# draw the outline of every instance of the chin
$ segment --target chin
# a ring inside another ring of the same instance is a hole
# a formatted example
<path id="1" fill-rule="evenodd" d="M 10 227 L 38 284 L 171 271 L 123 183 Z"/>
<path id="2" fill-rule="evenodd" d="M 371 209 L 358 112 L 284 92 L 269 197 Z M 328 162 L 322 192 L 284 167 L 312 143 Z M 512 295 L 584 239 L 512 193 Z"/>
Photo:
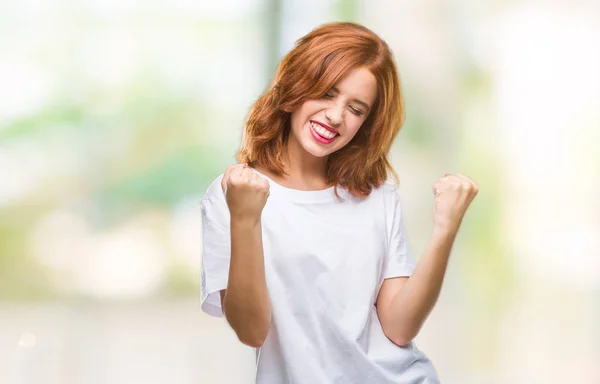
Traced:
<path id="1" fill-rule="evenodd" d="M 322 148 L 315 144 L 315 143 L 310 142 L 305 145 L 303 145 L 304 150 L 314 156 L 320 158 L 325 157 L 329 155 L 337 150 L 337 148 Z M 308 139 L 311 140 L 313 139 Z"/>

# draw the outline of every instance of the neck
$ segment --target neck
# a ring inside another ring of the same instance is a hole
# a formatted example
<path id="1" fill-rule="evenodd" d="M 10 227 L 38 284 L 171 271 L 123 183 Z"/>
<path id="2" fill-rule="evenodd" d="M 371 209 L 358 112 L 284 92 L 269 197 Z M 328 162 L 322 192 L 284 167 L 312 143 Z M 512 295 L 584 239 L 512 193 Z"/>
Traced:
<path id="1" fill-rule="evenodd" d="M 257 169 L 264 173 L 280 184 L 289 188 L 301 190 L 321 190 L 330 187 L 326 180 L 327 161 L 328 157 L 317 157 L 305 152 L 293 139 L 286 142 L 283 153 L 284 171 L 288 174 L 279 177 L 272 174 L 262 167 Z"/>
<path id="2" fill-rule="evenodd" d="M 297 145 L 297 143 L 287 141 L 284 151 L 284 166 L 285 170 L 288 174 L 287 178 L 306 182 L 326 184 L 327 161 L 328 157 L 316 157 L 306 152 Z"/>

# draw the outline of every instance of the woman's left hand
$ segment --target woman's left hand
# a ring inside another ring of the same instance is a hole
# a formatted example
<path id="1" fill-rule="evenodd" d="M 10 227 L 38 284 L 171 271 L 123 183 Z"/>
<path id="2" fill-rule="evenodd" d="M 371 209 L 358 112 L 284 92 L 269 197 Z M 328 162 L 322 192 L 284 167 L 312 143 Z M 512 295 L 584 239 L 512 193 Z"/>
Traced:
<path id="1" fill-rule="evenodd" d="M 435 197 L 433 215 L 434 225 L 436 229 L 447 230 L 457 230 L 467 209 L 477 194 L 479 188 L 477 184 L 467 176 L 463 174 L 458 173 L 454 175 L 447 174 L 436 182 L 433 186 L 433 190 Z"/>

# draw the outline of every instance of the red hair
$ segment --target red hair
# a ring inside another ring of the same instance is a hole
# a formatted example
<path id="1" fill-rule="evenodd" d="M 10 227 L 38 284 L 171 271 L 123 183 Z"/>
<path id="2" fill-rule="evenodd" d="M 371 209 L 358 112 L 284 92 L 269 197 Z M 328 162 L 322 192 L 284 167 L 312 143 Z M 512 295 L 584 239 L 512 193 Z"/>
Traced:
<path id="1" fill-rule="evenodd" d="M 245 127 L 241 146 L 236 156 L 237 162 L 263 166 L 280 177 L 285 173 L 282 158 L 285 143 L 289 134 L 291 113 L 302 105 L 305 100 L 320 98 L 351 71 L 359 67 L 365 67 L 376 77 L 378 90 L 376 100 L 368 116 L 352 140 L 339 150 L 329 155 L 327 166 L 327 181 L 334 184 L 336 195 L 338 186 L 345 187 L 355 197 L 365 197 L 386 181 L 389 171 L 398 184 L 398 178 L 389 161 L 388 154 L 392 143 L 404 122 L 405 113 L 399 78 L 393 56 L 387 44 L 372 31 L 358 24 L 346 22 L 336 22 L 320 26 L 298 40 L 295 46 L 280 62 L 270 88 L 258 98 L 250 110 Z"/>

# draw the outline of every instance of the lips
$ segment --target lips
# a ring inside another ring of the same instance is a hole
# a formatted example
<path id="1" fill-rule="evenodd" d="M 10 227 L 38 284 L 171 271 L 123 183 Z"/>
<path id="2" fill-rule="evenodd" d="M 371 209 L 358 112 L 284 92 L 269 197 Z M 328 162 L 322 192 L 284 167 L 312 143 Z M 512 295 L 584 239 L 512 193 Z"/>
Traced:
<path id="1" fill-rule="evenodd" d="M 331 127 L 325 124 L 318 121 L 312 120 L 310 120 L 311 123 L 316 124 L 331 132 L 336 134 L 339 135 L 339 132 L 338 132 Z"/>
<path id="2" fill-rule="evenodd" d="M 314 140 L 316 140 L 318 143 L 327 145 L 333 143 L 339 135 L 328 130 L 319 124 L 310 121 L 310 133 Z"/>

